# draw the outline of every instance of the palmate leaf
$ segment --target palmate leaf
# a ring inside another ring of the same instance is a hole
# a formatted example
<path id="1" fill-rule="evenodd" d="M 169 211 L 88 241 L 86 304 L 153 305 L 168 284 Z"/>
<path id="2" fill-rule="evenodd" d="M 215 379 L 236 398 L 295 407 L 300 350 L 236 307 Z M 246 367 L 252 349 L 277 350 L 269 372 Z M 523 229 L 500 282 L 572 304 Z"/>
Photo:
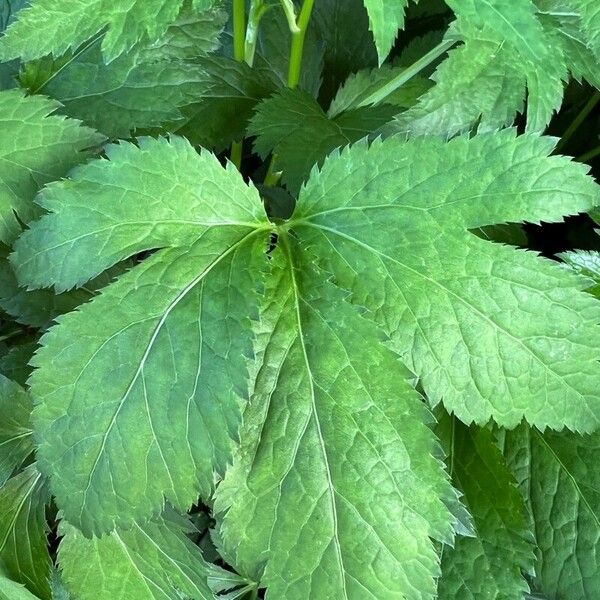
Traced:
<path id="1" fill-rule="evenodd" d="M 103 142 L 103 137 L 90 129 L 81 126 L 79 121 L 66 119 L 52 114 L 59 107 L 58 103 L 43 97 L 27 97 L 19 90 L 0 91 L 0 129 L 2 133 L 0 140 L 0 242 L 12 242 L 21 230 L 20 222 L 27 222 L 40 213 L 33 203 L 33 198 L 41 186 L 66 174 L 70 168 L 86 160 L 89 156 L 88 148 L 96 146 Z"/>
<path id="2" fill-rule="evenodd" d="M 12 579 L 25 585 L 43 600 L 48 600 L 51 595 L 49 582 L 51 561 L 47 545 L 47 528 L 45 516 L 45 505 L 49 502 L 50 498 L 47 482 L 37 470 L 34 464 L 8 481 L 0 490 L 0 568 Z"/>
<path id="3" fill-rule="evenodd" d="M 107 27 L 102 44 L 103 54 L 108 62 L 131 48 L 140 40 L 157 40 L 177 17 L 184 0 L 32 0 L 29 7 L 20 12 L 18 18 L 7 30 L 5 36 L 0 39 L 0 62 L 16 58 L 29 61 L 52 53 L 57 56 L 77 47 Z"/>
<path id="4" fill-rule="evenodd" d="M 0 413 L 3 417 L 0 421 L 0 487 L 4 484 L 14 470 L 20 466 L 30 453 L 34 452 L 31 432 L 30 417 L 32 402 L 28 393 L 18 384 L 4 376 L 0 374 Z"/>
<path id="5" fill-rule="evenodd" d="M 369 146 L 364 142 L 328 158 L 303 187 L 293 220 L 276 226 L 268 222 L 256 190 L 246 185 L 231 164 L 225 169 L 206 150 L 199 154 L 183 139 L 144 139 L 107 148 L 107 158 L 73 170 L 70 180 L 49 185 L 37 198 L 48 213 L 17 240 L 12 260 L 22 283 L 34 287 L 55 284 L 58 291 L 80 285 L 122 259 L 144 252 L 147 257 L 82 308 L 64 317 L 43 337 L 31 381 L 39 462 L 69 522 L 92 534 L 150 519 L 166 500 L 185 510 L 200 496 L 208 498 L 229 461 L 246 395 L 255 390 L 241 440 L 248 453 L 237 457 L 226 484 L 218 491 L 228 557 L 246 577 L 260 577 L 272 597 L 320 599 L 324 597 L 432 598 L 440 565 L 430 539 L 450 541 L 458 504 L 434 458 L 436 440 L 426 426 L 430 414 L 403 380 L 407 373 L 388 350 L 374 343 L 376 323 L 413 371 L 433 404 L 441 401 L 463 421 L 514 426 L 524 418 L 541 427 L 593 429 L 600 419 L 597 300 L 582 292 L 589 281 L 535 255 L 481 239 L 468 230 L 506 222 L 552 220 L 593 207 L 600 199 L 586 168 L 563 157 L 548 157 L 555 140 L 507 131 L 490 136 L 404 141 L 397 137 Z M 329 277 L 367 317 L 363 322 L 323 281 Z M 267 279 L 262 312 L 258 301 L 267 263 L 284 262 Z M 248 366 L 258 330 L 259 360 Z M 278 548 L 251 544 L 253 536 Z M 270 261 L 265 251 L 278 235 Z"/>
<path id="6" fill-rule="evenodd" d="M 586 436 L 580 436 L 566 432 L 542 432 L 523 425 L 513 431 L 500 433 L 504 452 L 530 508 L 537 545 L 536 577 L 533 583 L 534 590 L 549 598 L 567 598 L 571 600 L 588 600 L 596 595 L 600 585 L 600 575 L 597 558 L 600 547 L 600 481 L 597 466 L 600 455 L 600 436 L 596 433 Z"/>
<path id="7" fill-rule="evenodd" d="M 129 137 L 132 131 L 159 126 L 170 121 L 183 120 L 180 108 L 197 100 L 213 86 L 213 77 L 197 59 L 216 49 L 219 35 L 224 25 L 225 12 L 209 11 L 198 15 L 188 10 L 183 12 L 160 39 L 152 43 L 142 44 L 105 65 L 101 53 L 101 38 L 96 38 L 72 54 L 53 61 L 50 57 L 28 64 L 20 78 L 22 84 L 33 92 L 46 94 L 62 103 L 64 114 L 79 119 L 110 137 Z"/>
<path id="8" fill-rule="evenodd" d="M 79 531 L 64 521 L 60 524 L 60 532 L 63 536 L 59 549 L 59 562 L 64 582 L 78 600 L 110 600 L 116 598 L 159 600 L 213 600 L 214 596 L 208 584 L 208 578 L 220 569 L 205 562 L 199 550 L 187 536 L 182 524 L 172 519 L 168 515 L 142 525 L 135 524 L 129 530 L 117 530 L 101 538 L 87 538 Z"/>
<path id="9" fill-rule="evenodd" d="M 139 148 L 126 143 L 106 149 L 110 160 L 96 161 L 74 171 L 74 180 L 47 187 L 39 198 L 42 205 L 54 213 L 44 217 L 18 242 L 13 260 L 28 283 L 53 282 L 62 290 L 82 283 L 123 258 L 145 250 L 162 248 L 79 310 L 59 319 L 60 326 L 50 330 L 33 362 L 39 367 L 30 380 L 39 405 L 34 414 L 40 445 L 38 454 L 41 471 L 51 476 L 53 490 L 67 519 L 87 532 L 99 533 L 159 511 L 165 497 L 175 505 L 187 509 L 199 495 L 210 496 L 216 470 L 224 470 L 238 426 L 241 399 L 247 392 L 245 358 L 253 353 L 249 321 L 254 311 L 254 288 L 260 284 L 260 266 L 254 269 L 254 258 L 261 259 L 268 241 L 255 235 L 268 226 L 257 191 L 246 186 L 233 167 L 224 170 L 210 153 L 197 154 L 187 142 L 177 137 L 174 141 L 142 139 Z"/>
<path id="10" fill-rule="evenodd" d="M 438 460 L 433 457 L 437 443 L 427 423 L 432 417 L 406 379 L 407 373 L 397 358 L 373 336 L 372 327 L 355 313 L 331 285 L 317 285 L 318 274 L 311 272 L 309 258 L 286 237 L 277 249 L 261 316 L 259 344 L 262 354 L 253 398 L 245 414 L 241 451 L 217 492 L 216 511 L 227 511 L 221 527 L 225 549 L 238 569 L 268 586 L 267 598 L 304 599 L 338 598 L 389 599 L 433 598 L 439 565 L 430 537 L 445 541 L 452 540 L 452 517 L 443 503 L 455 497 Z"/>
<path id="11" fill-rule="evenodd" d="M 598 350 L 596 340 L 600 306 L 590 297 L 580 293 L 586 282 L 533 254 L 486 241 L 470 233 L 469 229 L 505 222 L 560 220 L 562 215 L 588 210 L 600 201 L 599 187 L 585 175 L 587 168 L 560 157 L 547 158 L 555 141 L 531 135 L 518 137 L 510 130 L 498 134 L 454 139 L 448 143 L 429 138 L 404 142 L 397 137 L 371 145 L 359 144 L 326 162 L 303 188 L 291 225 L 307 246 L 312 246 L 320 262 L 342 287 L 351 291 L 354 303 L 367 307 L 369 315 L 385 330 L 411 370 L 419 376 L 429 400 L 436 405 L 440 400 L 464 422 L 484 423 L 491 417 L 504 427 L 516 426 L 523 417 L 537 426 L 589 431 L 598 427 L 600 413 Z M 555 315 L 550 323 L 545 315 Z"/>
<path id="12" fill-rule="evenodd" d="M 523 499 L 490 431 L 473 427 L 468 428 L 447 415 L 441 422 L 445 431 L 444 439 L 453 481 L 464 494 L 463 500 L 474 519 L 475 537 L 458 537 L 453 547 L 444 547 L 442 553 L 442 574 L 438 587 L 439 600 L 478 600 L 482 598 L 497 600 L 521 599 L 529 589 L 523 573 L 532 574 L 535 560 L 532 532 L 528 528 L 527 510 Z"/>

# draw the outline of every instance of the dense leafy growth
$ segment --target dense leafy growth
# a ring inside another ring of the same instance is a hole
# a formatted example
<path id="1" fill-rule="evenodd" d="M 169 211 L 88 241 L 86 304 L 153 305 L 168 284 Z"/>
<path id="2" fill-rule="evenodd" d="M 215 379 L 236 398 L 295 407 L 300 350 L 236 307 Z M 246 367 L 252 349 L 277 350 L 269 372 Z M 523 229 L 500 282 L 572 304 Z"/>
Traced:
<path id="1" fill-rule="evenodd" d="M 595 179 L 600 95 L 600 8 L 596 0 L 110 0 L 2 0 L 0 7 L 0 600 L 526 600 L 596 600 L 600 589 L 600 243 L 594 230 L 600 191 Z"/>

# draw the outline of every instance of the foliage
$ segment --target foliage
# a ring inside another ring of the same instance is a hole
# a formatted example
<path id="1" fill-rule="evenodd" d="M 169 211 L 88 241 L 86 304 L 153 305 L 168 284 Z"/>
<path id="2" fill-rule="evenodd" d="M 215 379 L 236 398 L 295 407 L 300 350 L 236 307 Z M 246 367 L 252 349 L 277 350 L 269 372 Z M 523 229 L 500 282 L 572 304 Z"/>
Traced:
<path id="1" fill-rule="evenodd" d="M 594 600 L 600 588 L 600 485 L 597 470 L 600 442 L 600 243 L 593 228 L 600 200 L 597 171 L 600 89 L 600 12 L 596 0 L 302 0 L 2 0 L 0 18 L 0 600 L 330 600 L 516 600 L 528 598 Z M 559 227 L 565 242 L 549 248 L 544 244 Z"/>

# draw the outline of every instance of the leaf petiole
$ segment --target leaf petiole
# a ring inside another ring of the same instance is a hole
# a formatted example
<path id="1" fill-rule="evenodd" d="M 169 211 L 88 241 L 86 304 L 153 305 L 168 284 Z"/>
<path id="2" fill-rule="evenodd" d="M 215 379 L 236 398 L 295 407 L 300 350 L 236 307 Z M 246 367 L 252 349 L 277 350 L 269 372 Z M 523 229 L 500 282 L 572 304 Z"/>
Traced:
<path id="1" fill-rule="evenodd" d="M 363 107 L 377 104 L 381 102 L 405 83 L 436 60 L 459 41 L 456 39 L 445 39 L 435 47 L 393 79 L 358 103 L 356 107 Z"/>

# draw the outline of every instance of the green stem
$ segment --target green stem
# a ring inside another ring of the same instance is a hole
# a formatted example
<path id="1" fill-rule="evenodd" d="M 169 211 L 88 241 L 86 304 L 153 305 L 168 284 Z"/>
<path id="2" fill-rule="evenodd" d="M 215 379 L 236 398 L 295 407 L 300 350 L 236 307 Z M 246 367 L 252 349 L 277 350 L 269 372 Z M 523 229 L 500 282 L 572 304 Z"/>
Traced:
<path id="1" fill-rule="evenodd" d="M 235 60 L 242 63 L 245 59 L 246 18 L 245 9 L 245 0 L 233 0 L 233 34 L 234 56 Z M 231 146 L 230 156 L 230 160 L 240 171 L 242 159 L 242 142 L 233 142 Z"/>
<path id="2" fill-rule="evenodd" d="M 245 37 L 245 61 L 249 66 L 253 66 L 259 30 L 260 21 L 266 12 L 270 9 L 271 5 L 265 5 L 264 0 L 253 0 L 251 3 Z"/>
<path id="3" fill-rule="evenodd" d="M 363 107 L 377 104 L 381 102 L 405 83 L 433 62 L 457 43 L 457 40 L 448 39 L 443 41 L 438 45 L 410 66 L 403 71 L 396 77 L 391 80 L 357 104 L 357 107 Z"/>
<path id="4" fill-rule="evenodd" d="M 297 30 L 292 32 L 292 39 L 288 77 L 288 87 L 294 89 L 298 86 L 300 79 L 305 39 L 314 3 L 314 0 L 304 0 L 297 22 Z"/>
<path id="5" fill-rule="evenodd" d="M 556 150 L 559 151 L 566 145 L 569 140 L 593 110 L 600 100 L 600 91 L 596 91 L 567 129 L 557 145 Z"/>
<path id="6" fill-rule="evenodd" d="M 581 162 L 586 163 L 600 155 L 600 146 L 597 146 L 597 147 L 583 154 L 575 159 L 579 162 Z"/>
<path id="7" fill-rule="evenodd" d="M 236 61 L 242 62 L 245 58 L 245 43 L 246 31 L 245 0 L 233 0 L 233 28 L 234 50 L 234 57 Z"/>

